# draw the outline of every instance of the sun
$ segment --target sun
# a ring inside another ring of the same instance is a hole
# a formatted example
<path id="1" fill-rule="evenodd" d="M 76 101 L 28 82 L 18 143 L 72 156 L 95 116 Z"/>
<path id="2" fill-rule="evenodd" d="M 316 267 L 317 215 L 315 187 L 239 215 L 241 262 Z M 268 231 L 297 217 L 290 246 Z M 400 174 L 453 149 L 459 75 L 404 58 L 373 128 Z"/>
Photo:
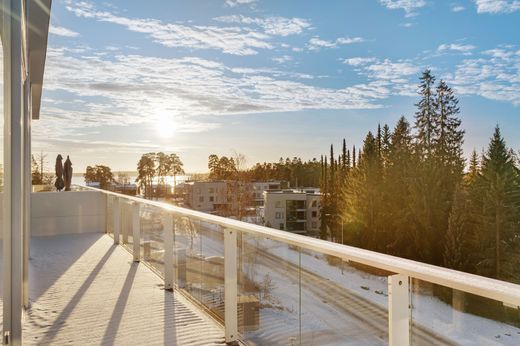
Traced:
<path id="1" fill-rule="evenodd" d="M 161 111 L 157 113 L 157 117 L 154 121 L 154 125 L 156 132 L 159 137 L 165 138 L 169 138 L 173 137 L 176 131 L 176 124 L 174 114 L 170 112 L 166 111 Z"/>

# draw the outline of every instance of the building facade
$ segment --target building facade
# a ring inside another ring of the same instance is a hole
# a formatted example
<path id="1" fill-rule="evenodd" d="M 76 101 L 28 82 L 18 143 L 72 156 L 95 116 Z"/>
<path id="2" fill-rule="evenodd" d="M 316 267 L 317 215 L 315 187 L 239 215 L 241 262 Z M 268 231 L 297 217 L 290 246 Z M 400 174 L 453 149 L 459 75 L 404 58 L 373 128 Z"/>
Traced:
<path id="1" fill-rule="evenodd" d="M 307 189 L 268 191 L 264 191 L 264 224 L 269 227 L 296 233 L 314 233 L 319 232 L 320 226 L 320 196 L 319 189 Z"/>
<path id="2" fill-rule="evenodd" d="M 210 213 L 218 213 L 222 210 L 227 209 L 231 203 L 228 199 L 228 187 L 226 181 L 194 181 L 185 183 L 181 186 L 185 206 L 195 210 Z"/>
<path id="3" fill-rule="evenodd" d="M 264 191 L 273 190 L 279 190 L 283 188 L 286 182 L 280 181 L 258 181 L 252 182 L 254 197 L 254 206 L 259 207 L 264 206 Z"/>

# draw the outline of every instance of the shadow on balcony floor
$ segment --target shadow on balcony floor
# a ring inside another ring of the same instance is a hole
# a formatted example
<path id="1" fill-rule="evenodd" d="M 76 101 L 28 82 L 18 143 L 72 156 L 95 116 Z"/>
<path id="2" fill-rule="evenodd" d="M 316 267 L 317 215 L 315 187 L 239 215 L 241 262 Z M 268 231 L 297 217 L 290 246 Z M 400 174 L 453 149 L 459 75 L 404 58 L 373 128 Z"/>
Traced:
<path id="1" fill-rule="evenodd" d="M 224 338 L 222 329 L 179 294 L 163 291 L 162 280 L 143 265 L 132 262 L 132 256 L 122 248 L 114 246 L 111 238 L 102 234 L 83 234 L 49 237 L 34 237 L 31 242 L 31 287 L 30 291 L 31 307 L 27 312 L 24 324 L 24 344 L 82 345 L 93 344 L 173 345 L 196 344 L 201 345 L 224 344 Z"/>

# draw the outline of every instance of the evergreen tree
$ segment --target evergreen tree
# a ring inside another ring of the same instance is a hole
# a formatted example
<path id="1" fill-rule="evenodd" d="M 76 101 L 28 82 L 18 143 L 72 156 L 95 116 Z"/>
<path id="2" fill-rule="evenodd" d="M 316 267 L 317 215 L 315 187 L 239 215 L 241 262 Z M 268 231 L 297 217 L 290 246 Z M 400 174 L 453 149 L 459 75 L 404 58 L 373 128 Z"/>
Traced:
<path id="1" fill-rule="evenodd" d="M 433 105 L 435 109 L 434 126 L 433 130 L 434 134 L 433 142 L 435 149 L 435 155 L 437 159 L 437 163 L 448 169 L 448 173 L 458 179 L 462 173 L 464 166 L 463 152 L 462 147 L 464 135 L 464 131 L 460 129 L 461 121 L 457 116 L 460 112 L 458 105 L 458 100 L 455 96 L 452 89 L 443 81 L 441 80 L 437 87 L 435 100 Z"/>
<path id="2" fill-rule="evenodd" d="M 478 177 L 480 173 L 480 159 L 475 149 L 472 152 L 470 157 L 468 171 L 465 177 L 464 181 L 466 185 L 470 187 L 474 187 Z"/>
<path id="3" fill-rule="evenodd" d="M 458 270 L 467 270 L 468 260 L 471 256 L 470 239 L 469 235 L 471 227 L 471 216 L 469 213 L 469 197 L 464 190 L 462 186 L 457 188 L 455 194 L 453 204 L 448 223 L 448 230 L 446 234 L 444 256 L 444 266 Z"/>
<path id="4" fill-rule="evenodd" d="M 484 225 L 481 229 L 480 242 L 483 246 L 483 258 L 477 267 L 479 273 L 492 276 L 499 279 L 519 279 L 518 270 L 514 268 L 519 264 L 518 224 L 519 220 L 518 211 L 520 197 L 518 169 L 514 166 L 514 158 L 511 151 L 507 149 L 506 144 L 497 126 L 482 161 L 481 173 L 478 177 L 478 182 L 481 198 Z"/>
<path id="5" fill-rule="evenodd" d="M 383 127 L 382 133 L 381 146 L 381 153 L 383 161 L 383 164 L 386 166 L 388 162 L 388 157 L 390 149 L 391 140 L 391 136 L 392 134 L 390 130 L 390 128 L 386 123 Z"/>
<path id="6" fill-rule="evenodd" d="M 386 169 L 386 189 L 387 194 L 385 208 L 387 214 L 390 231 L 389 230 L 387 251 L 393 254 L 408 257 L 413 257 L 412 249 L 413 240 L 410 227 L 411 221 L 410 192 L 413 168 L 413 159 L 412 136 L 410 126 L 407 120 L 402 116 L 397 123 L 391 136 L 389 148 L 387 168 Z"/>
<path id="7" fill-rule="evenodd" d="M 417 148 L 419 153 L 424 156 L 430 157 L 433 149 L 433 141 L 435 121 L 434 96 L 432 88 L 433 88 L 435 81 L 435 77 L 431 74 L 431 70 L 425 70 L 420 78 L 419 94 L 421 97 L 420 101 L 415 105 L 418 109 L 416 113 L 416 118 L 415 127 L 417 130 Z"/>
<path id="8" fill-rule="evenodd" d="M 356 149 L 354 144 L 352 154 L 352 160 L 353 162 L 352 167 L 355 168 L 356 166 Z"/>

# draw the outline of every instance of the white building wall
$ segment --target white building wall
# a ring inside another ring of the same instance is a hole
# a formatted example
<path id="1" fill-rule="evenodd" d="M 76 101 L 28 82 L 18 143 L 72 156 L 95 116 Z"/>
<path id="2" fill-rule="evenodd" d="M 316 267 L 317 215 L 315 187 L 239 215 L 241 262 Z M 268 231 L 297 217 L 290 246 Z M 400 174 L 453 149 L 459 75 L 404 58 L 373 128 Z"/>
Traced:
<path id="1" fill-rule="evenodd" d="M 48 192 L 32 193 L 31 204 L 31 236 L 46 236 L 64 234 L 89 233 L 105 232 L 106 226 L 106 197 L 103 193 L 95 191 L 73 191 L 69 192 Z"/>
<path id="2" fill-rule="evenodd" d="M 265 204 L 264 211 L 264 224 L 269 227 L 282 230 L 287 230 L 287 217 L 286 202 L 290 200 L 302 200 L 306 201 L 305 216 L 306 222 L 305 231 L 318 231 L 320 227 L 320 196 L 319 194 L 294 191 L 292 192 L 265 192 L 264 195 Z"/>
<path id="3" fill-rule="evenodd" d="M 186 183 L 188 191 L 187 195 L 188 201 L 192 209 L 205 212 L 211 212 L 215 211 L 215 204 L 223 204 L 227 203 L 227 186 L 226 182 L 220 181 L 215 182 L 196 182 Z"/>

